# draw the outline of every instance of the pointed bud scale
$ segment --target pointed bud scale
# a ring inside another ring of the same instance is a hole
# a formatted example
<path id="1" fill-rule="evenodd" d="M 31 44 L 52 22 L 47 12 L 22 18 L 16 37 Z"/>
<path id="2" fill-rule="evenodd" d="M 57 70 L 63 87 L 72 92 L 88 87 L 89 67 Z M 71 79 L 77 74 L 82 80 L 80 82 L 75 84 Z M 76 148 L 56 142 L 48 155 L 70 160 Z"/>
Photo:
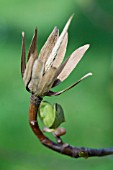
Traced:
<path id="1" fill-rule="evenodd" d="M 68 40 L 68 34 L 67 32 L 62 42 L 56 57 L 54 61 L 53 62 L 52 66 L 58 68 L 61 64 L 65 56 L 67 46 Z"/>
<path id="2" fill-rule="evenodd" d="M 53 47 L 54 47 L 57 40 L 59 36 L 59 31 L 57 27 L 55 27 L 50 35 L 42 48 L 39 55 L 39 59 L 43 61 L 44 65 L 45 64 L 47 60 L 49 55 L 51 54 Z"/>
<path id="3" fill-rule="evenodd" d="M 58 69 L 51 67 L 49 71 L 44 74 L 40 79 L 37 87 L 37 91 L 36 95 L 38 96 L 42 96 L 46 95 L 46 94 L 50 89 L 51 88 L 53 83 L 55 79 L 54 76 L 55 78 L 56 70 Z"/>
<path id="4" fill-rule="evenodd" d="M 25 71 L 26 65 L 26 54 L 25 45 L 24 32 L 22 32 L 22 48 L 21 61 L 21 74 L 23 78 L 23 76 Z"/>
<path id="5" fill-rule="evenodd" d="M 24 70 L 23 79 L 26 87 L 27 87 L 29 82 L 31 78 L 32 70 L 34 62 L 37 57 L 37 45 L 36 47 L 37 41 L 37 29 L 35 29 L 35 32 L 32 40 L 31 43 L 28 55 L 28 60 L 25 71 Z M 23 37 L 24 39 L 24 35 L 23 33 Z"/>
<path id="6" fill-rule="evenodd" d="M 36 27 L 34 34 L 34 36 L 33 36 L 29 50 L 28 57 L 28 61 L 31 56 L 35 58 L 33 59 L 36 59 L 38 54 L 37 53 L 37 29 Z M 33 55 L 34 54 L 36 55 Z"/>
<path id="7" fill-rule="evenodd" d="M 85 45 L 79 48 L 72 53 L 70 57 L 66 60 L 66 65 L 65 63 L 64 67 L 61 72 L 58 76 L 57 79 L 61 81 L 61 82 L 65 80 L 77 65 L 82 58 L 85 53 L 89 47 L 89 43 L 88 45 Z"/>
<path id="8" fill-rule="evenodd" d="M 25 71 L 23 76 L 23 80 L 26 87 L 27 87 L 30 80 L 31 79 L 32 69 L 34 61 L 34 58 L 31 54 L 31 57 L 30 57 L 28 62 L 27 62 Z"/>
<path id="9" fill-rule="evenodd" d="M 29 90 L 35 94 L 37 93 L 38 86 L 39 82 L 42 77 L 44 68 L 44 63 L 40 60 L 36 60 L 34 63 L 32 73 L 32 78 L 28 86 Z M 38 65 L 37 63 L 38 61 Z"/>
<path id="10" fill-rule="evenodd" d="M 92 73 L 87 73 L 87 74 L 83 76 L 83 77 L 73 84 L 65 89 L 61 91 L 57 92 L 49 91 L 47 95 L 50 96 L 57 96 L 67 91 L 72 88 L 78 84 L 84 79 L 90 76 L 92 76 Z"/>
<path id="11" fill-rule="evenodd" d="M 72 16 L 71 16 L 65 26 L 62 32 L 55 45 L 52 51 L 52 52 L 48 58 L 47 62 L 46 63 L 46 70 L 48 70 L 52 64 L 54 59 L 55 59 L 57 55 L 60 48 L 62 42 L 65 36 L 65 34 L 66 34 L 69 27 L 70 23 L 72 19 Z"/>

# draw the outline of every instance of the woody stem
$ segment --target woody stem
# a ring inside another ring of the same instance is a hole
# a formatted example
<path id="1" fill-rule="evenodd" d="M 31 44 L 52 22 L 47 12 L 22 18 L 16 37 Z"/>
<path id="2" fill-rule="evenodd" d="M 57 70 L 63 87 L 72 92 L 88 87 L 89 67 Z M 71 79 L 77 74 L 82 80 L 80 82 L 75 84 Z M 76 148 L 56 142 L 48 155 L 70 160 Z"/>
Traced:
<path id="1" fill-rule="evenodd" d="M 108 148 L 96 149 L 81 147 L 74 147 L 66 143 L 56 143 L 52 141 L 44 135 L 40 129 L 38 124 L 37 115 L 40 104 L 42 100 L 43 99 L 36 96 L 32 95 L 31 96 L 29 112 L 29 121 L 31 128 L 42 144 L 51 149 L 62 154 L 64 154 L 75 158 L 86 157 L 84 158 L 95 156 L 104 156 L 113 154 L 113 148 Z"/>

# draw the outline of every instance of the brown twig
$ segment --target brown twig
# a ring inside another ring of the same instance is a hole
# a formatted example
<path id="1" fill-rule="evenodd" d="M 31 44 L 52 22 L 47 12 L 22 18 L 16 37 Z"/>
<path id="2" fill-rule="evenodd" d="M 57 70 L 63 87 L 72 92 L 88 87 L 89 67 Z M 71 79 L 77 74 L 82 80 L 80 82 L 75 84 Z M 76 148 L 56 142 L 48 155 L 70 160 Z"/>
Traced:
<path id="1" fill-rule="evenodd" d="M 31 95 L 30 107 L 29 112 L 29 122 L 32 129 L 34 133 L 38 138 L 42 144 L 51 149 L 62 154 L 64 154 L 72 157 L 77 158 L 83 157 L 86 158 L 94 156 L 104 156 L 113 154 L 113 148 L 94 149 L 90 148 L 80 147 L 74 147 L 66 143 L 60 142 L 62 143 L 56 143 L 52 141 L 43 134 L 39 127 L 37 119 L 37 112 L 39 107 L 42 100 L 42 98 L 39 98 L 33 95 Z"/>

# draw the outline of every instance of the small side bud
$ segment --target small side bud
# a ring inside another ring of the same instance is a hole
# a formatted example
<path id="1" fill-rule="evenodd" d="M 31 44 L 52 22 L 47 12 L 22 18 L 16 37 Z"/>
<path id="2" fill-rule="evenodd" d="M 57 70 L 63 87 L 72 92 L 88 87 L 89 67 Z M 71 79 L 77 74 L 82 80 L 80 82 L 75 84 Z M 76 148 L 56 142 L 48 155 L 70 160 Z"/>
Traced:
<path id="1" fill-rule="evenodd" d="M 55 129 L 54 134 L 58 137 L 62 136 L 66 134 L 66 129 L 61 127 L 62 128 L 59 128 Z"/>
<path id="2" fill-rule="evenodd" d="M 88 153 L 83 151 L 79 152 L 78 156 L 79 154 L 79 156 L 84 158 L 87 159 L 88 157 Z"/>

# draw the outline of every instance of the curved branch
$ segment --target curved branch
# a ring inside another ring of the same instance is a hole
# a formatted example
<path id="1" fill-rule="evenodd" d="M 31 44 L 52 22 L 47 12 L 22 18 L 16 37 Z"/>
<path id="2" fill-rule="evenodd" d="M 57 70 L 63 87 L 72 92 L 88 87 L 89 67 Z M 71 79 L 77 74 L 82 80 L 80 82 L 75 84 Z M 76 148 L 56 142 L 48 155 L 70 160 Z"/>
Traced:
<path id="1" fill-rule="evenodd" d="M 113 154 L 113 148 L 94 149 L 90 148 L 80 147 L 74 147 L 66 143 L 60 142 L 62 143 L 56 143 L 52 141 L 43 134 L 39 127 L 37 119 L 37 112 L 40 104 L 42 100 L 42 98 L 39 98 L 33 95 L 31 97 L 29 112 L 29 122 L 32 129 L 34 133 L 38 138 L 42 144 L 51 149 L 62 154 L 64 154 L 72 157 L 77 158 L 83 157 L 86 158 L 94 156 L 104 156 Z"/>

